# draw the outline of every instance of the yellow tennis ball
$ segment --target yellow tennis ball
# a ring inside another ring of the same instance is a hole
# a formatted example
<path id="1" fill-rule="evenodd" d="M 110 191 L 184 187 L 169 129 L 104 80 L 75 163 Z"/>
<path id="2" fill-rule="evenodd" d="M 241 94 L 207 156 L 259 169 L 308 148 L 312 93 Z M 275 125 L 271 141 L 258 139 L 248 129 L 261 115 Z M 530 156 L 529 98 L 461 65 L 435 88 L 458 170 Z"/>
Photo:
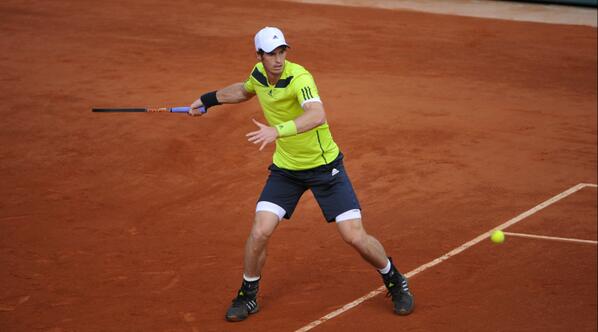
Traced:
<path id="1" fill-rule="evenodd" d="M 505 239 L 505 236 L 503 232 L 499 230 L 495 230 L 491 235 L 491 237 L 490 237 L 492 242 L 498 244 L 503 243 Z"/>

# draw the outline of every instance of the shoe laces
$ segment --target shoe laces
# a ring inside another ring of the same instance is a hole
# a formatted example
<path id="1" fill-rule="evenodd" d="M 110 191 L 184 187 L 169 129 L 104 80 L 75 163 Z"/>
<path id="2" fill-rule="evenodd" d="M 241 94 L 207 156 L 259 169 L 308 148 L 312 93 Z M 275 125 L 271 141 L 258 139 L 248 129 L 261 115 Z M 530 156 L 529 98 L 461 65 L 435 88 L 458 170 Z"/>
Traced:
<path id="1" fill-rule="evenodd" d="M 240 290 L 236 297 L 232 301 L 234 306 L 238 306 L 245 305 L 252 300 L 255 301 L 255 295 L 252 296 L 245 291 L 244 290 Z"/>
<path id="2" fill-rule="evenodd" d="M 392 286 L 387 286 L 387 292 L 386 297 L 390 297 L 395 298 L 395 296 L 399 296 L 399 297 L 403 294 L 407 294 L 410 292 L 409 289 L 407 279 L 401 276 L 397 276 L 399 277 L 395 280 L 388 282 L 390 283 L 388 284 Z"/>

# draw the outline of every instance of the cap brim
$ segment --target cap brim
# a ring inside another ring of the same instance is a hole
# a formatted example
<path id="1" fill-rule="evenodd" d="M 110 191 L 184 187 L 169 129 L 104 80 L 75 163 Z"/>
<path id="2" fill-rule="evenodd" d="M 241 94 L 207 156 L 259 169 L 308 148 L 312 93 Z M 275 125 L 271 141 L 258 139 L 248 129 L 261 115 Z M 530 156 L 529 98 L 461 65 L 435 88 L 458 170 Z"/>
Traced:
<path id="1" fill-rule="evenodd" d="M 269 53 L 273 51 L 277 48 L 281 46 L 285 46 L 289 48 L 291 47 L 287 44 L 283 42 L 283 43 L 278 44 L 274 44 L 276 45 L 274 46 L 269 50 L 262 48 L 263 51 L 267 53 Z"/>

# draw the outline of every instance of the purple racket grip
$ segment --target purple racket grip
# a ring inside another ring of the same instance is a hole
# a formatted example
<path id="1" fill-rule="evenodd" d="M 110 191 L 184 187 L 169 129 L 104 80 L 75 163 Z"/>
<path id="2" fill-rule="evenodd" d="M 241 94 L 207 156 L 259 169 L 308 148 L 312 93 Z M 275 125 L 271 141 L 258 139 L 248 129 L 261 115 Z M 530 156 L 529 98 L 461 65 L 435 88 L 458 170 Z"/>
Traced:
<path id="1" fill-rule="evenodd" d="M 191 108 L 187 106 L 185 107 L 174 107 L 170 109 L 170 112 L 179 113 L 188 113 Z M 200 106 L 199 109 L 200 113 L 203 114 L 207 112 L 204 106 Z"/>

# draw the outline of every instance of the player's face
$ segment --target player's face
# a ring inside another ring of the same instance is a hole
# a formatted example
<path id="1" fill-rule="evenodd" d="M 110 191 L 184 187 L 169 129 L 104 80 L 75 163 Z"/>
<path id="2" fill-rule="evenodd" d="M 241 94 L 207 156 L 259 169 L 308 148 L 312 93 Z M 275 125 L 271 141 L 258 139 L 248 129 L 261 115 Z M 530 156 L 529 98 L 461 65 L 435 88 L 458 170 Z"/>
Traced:
<path id="1" fill-rule="evenodd" d="M 287 51 L 285 46 L 281 46 L 269 53 L 263 53 L 263 55 L 258 55 L 258 59 L 262 62 L 264 66 L 266 71 L 271 75 L 276 76 L 281 74 L 284 68 L 285 61 L 286 57 L 286 51 Z"/>

